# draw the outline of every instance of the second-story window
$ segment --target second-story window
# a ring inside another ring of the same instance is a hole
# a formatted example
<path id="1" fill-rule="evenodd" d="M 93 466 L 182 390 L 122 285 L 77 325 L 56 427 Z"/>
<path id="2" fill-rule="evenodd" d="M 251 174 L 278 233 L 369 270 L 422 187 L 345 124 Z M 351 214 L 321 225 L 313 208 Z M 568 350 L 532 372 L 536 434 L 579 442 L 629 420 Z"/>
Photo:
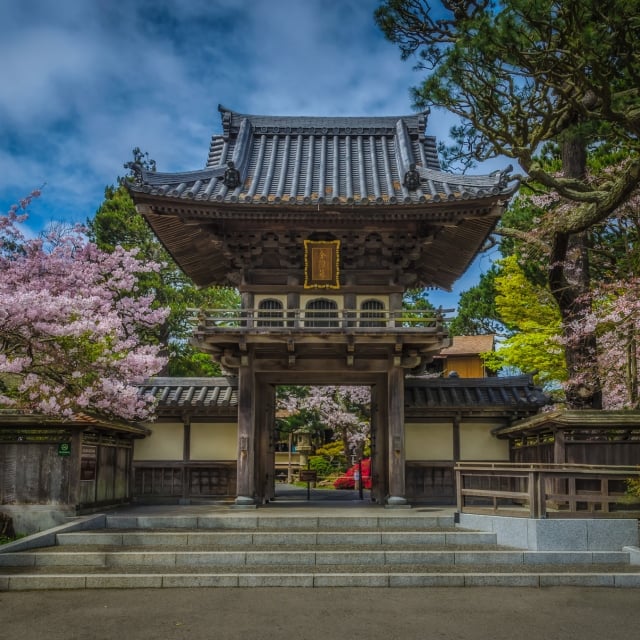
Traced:
<path id="1" fill-rule="evenodd" d="M 375 299 L 370 299 L 362 302 L 360 309 L 360 327 L 384 327 L 386 323 L 385 321 L 384 304 L 382 301 Z"/>
<path id="2" fill-rule="evenodd" d="M 258 309 L 257 320 L 257 327 L 279 327 L 283 326 L 283 305 L 281 301 L 276 299 L 265 299 L 260 301 Z"/>
<path id="3" fill-rule="evenodd" d="M 325 298 L 319 298 L 308 302 L 305 309 L 305 327 L 323 328 L 324 327 L 330 328 L 339 326 L 338 317 L 338 307 L 335 301 Z"/>

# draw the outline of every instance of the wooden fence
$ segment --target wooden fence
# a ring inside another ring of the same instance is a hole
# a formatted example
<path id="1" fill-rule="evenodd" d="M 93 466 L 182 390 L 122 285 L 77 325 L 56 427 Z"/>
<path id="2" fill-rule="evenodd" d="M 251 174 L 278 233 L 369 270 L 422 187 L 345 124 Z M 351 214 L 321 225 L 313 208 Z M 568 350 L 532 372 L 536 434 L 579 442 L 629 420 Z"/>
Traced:
<path id="1" fill-rule="evenodd" d="M 601 466 L 570 464 L 467 463 L 459 462 L 455 466 L 458 511 L 462 513 L 494 514 L 535 518 L 570 517 L 640 517 L 640 499 L 633 499 L 626 492 L 628 478 L 640 478 L 640 466 Z"/>

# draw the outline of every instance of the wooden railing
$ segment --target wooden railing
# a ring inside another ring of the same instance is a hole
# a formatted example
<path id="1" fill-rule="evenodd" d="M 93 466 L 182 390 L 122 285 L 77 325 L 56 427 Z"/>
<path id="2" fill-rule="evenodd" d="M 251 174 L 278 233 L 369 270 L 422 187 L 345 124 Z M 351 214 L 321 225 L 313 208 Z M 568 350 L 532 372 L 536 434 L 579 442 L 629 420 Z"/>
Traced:
<path id="1" fill-rule="evenodd" d="M 444 314 L 452 311 L 443 309 L 433 310 L 400 310 L 394 311 L 378 310 L 328 309 L 317 310 L 301 309 L 206 309 L 194 311 L 193 321 L 199 330 L 230 331 L 244 330 L 289 331 L 293 329 L 330 331 L 335 330 L 353 329 L 366 332 L 405 331 L 425 330 L 433 332 L 442 331 L 445 318 Z"/>
<path id="2" fill-rule="evenodd" d="M 640 510 L 640 500 L 635 501 L 625 492 L 627 479 L 640 477 L 640 466 L 603 466 L 560 464 L 535 464 L 460 462 L 455 467 L 458 510 L 462 513 L 488 513 L 506 515 L 525 516 L 533 518 L 558 517 L 610 517 L 623 514 L 638 518 Z"/>

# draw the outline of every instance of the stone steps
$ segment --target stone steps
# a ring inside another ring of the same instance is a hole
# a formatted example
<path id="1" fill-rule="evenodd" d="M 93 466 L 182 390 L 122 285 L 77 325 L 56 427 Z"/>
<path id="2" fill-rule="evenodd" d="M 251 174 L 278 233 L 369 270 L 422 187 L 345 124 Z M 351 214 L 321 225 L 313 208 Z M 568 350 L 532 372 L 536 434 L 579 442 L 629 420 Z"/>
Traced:
<path id="1" fill-rule="evenodd" d="M 457 532 L 454 515 L 435 516 L 421 515 L 335 516 L 304 516 L 298 515 L 294 516 L 280 515 L 276 516 L 244 515 L 225 514 L 204 516 L 170 516 L 108 515 L 104 518 L 106 530 L 133 530 L 138 529 L 159 531 L 169 529 L 231 531 L 316 531 L 412 531 L 426 532 L 430 530 L 438 532 Z"/>
<path id="2" fill-rule="evenodd" d="M 0 575 L 0 591 L 114 588 L 123 589 L 146 588 L 242 587 L 462 587 L 479 586 L 526 587 L 543 587 L 560 586 L 640 588 L 640 577 L 639 573 L 557 572 L 445 572 L 397 572 L 393 573 L 371 572 L 358 573 L 354 572 L 317 573 L 308 571 L 289 573 L 248 572 L 204 573 L 190 571 L 183 573 L 87 573 L 18 574 Z"/>
<path id="3" fill-rule="evenodd" d="M 204 551 L 195 552 L 171 551 L 76 552 L 66 553 L 62 551 L 22 552 L 0 557 L 0 567 L 23 567 L 47 570 L 62 567 L 69 569 L 81 567 L 118 569 L 140 567 L 151 570 L 157 568 L 191 568 L 199 570 L 214 567 L 273 567 L 279 570 L 283 567 L 351 567 L 361 567 L 362 572 L 374 568 L 402 566 L 403 570 L 417 570 L 434 567 L 445 567 L 449 570 L 462 570 L 470 566 L 492 567 L 498 572 L 502 566 L 509 570 L 516 566 L 528 571 L 543 567 L 547 570 L 562 565 L 577 570 L 609 570 L 613 567 L 629 567 L 629 554 L 625 552 L 568 552 L 469 551 L 459 552 L 437 551 L 381 551 L 367 552 L 353 550 L 349 551 Z"/>
<path id="4" fill-rule="evenodd" d="M 279 546 L 304 545 L 309 546 L 322 545 L 361 546 L 393 545 L 412 546 L 451 545 L 459 546 L 496 544 L 496 535 L 492 533 L 470 532 L 368 531 L 268 531 L 270 532 L 238 530 L 233 532 L 191 531 L 170 532 L 144 531 L 126 531 L 74 532 L 57 535 L 57 545 L 159 546 L 164 545 L 176 547 L 186 546 L 215 547 L 246 545 Z"/>
<path id="5" fill-rule="evenodd" d="M 101 516 L 71 526 L 43 536 L 39 549 L 24 543 L 10 553 L 0 553 L 0 590 L 171 587 L 285 587 L 517 586 L 579 585 L 583 586 L 640 587 L 640 566 L 630 562 L 630 551 L 529 551 L 497 546 L 496 534 L 456 529 L 452 516 L 436 517 L 380 513 L 372 517 L 260 515 L 230 513 L 216 516 Z"/>

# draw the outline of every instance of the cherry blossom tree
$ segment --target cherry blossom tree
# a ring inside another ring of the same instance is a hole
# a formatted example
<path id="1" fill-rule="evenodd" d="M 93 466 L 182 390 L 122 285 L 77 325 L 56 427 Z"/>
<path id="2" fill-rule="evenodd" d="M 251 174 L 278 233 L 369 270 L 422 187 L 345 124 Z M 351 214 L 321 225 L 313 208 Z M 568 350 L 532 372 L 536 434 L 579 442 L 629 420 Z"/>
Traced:
<path id="1" fill-rule="evenodd" d="M 361 453 L 370 434 L 370 388 L 366 386 L 313 386 L 308 388 L 307 393 L 303 394 L 288 393 L 278 399 L 278 408 L 292 415 L 304 412 L 313 413 L 322 424 L 333 431 L 335 439 L 342 441 L 346 457 L 351 450 Z"/>
<path id="2" fill-rule="evenodd" d="M 160 370 L 164 363 L 155 344 L 145 344 L 144 337 L 166 318 L 167 310 L 155 307 L 152 295 L 140 295 L 136 281 L 140 275 L 157 270 L 159 265 L 142 262 L 136 258 L 136 251 L 117 248 L 111 253 L 104 252 L 86 240 L 81 227 L 63 230 L 58 228 L 37 239 L 26 239 L 20 228 L 31 198 L 40 195 L 36 191 L 0 218 L 0 405 L 17 410 L 69 417 L 78 412 L 97 412 L 106 416 L 129 420 L 148 417 L 153 407 L 153 398 L 140 396 L 136 384 Z"/>
<path id="3" fill-rule="evenodd" d="M 598 364 L 603 392 L 603 406 L 608 409 L 639 409 L 640 403 L 638 377 L 638 370 L 640 327 L 640 277 L 630 277 L 623 280 L 602 283 L 590 293 L 589 310 L 582 318 L 576 319 L 575 335 L 592 330 L 598 337 L 598 349 L 591 355 Z M 589 376 L 588 369 L 583 375 Z"/>

